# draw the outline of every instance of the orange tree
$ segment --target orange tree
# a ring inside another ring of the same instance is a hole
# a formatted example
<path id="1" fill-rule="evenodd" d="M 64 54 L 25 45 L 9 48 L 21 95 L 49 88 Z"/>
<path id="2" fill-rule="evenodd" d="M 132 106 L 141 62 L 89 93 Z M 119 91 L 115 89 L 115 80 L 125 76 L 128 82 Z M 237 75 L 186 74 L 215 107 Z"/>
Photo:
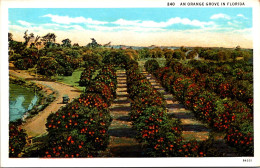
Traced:
<path id="1" fill-rule="evenodd" d="M 104 102 L 100 102 L 101 98 L 97 95 L 91 94 L 89 95 L 82 95 L 79 99 L 74 101 L 56 113 L 52 114 L 48 117 L 46 125 L 48 133 L 48 138 L 49 140 L 46 146 L 44 156 L 47 157 L 88 157 L 97 156 L 99 151 L 105 149 L 108 144 L 108 140 L 109 136 L 107 133 L 108 127 L 111 121 L 111 118 Z M 101 104 L 103 106 L 97 106 L 97 104 Z"/>
<path id="2" fill-rule="evenodd" d="M 253 156 L 253 113 L 252 109 L 253 105 L 252 92 L 252 87 L 248 81 L 236 81 L 230 82 L 230 80 L 225 80 L 221 74 L 216 74 L 211 77 L 205 73 L 201 73 L 201 79 L 197 79 L 191 72 L 191 77 L 185 74 L 186 71 L 184 66 L 179 63 L 168 63 L 169 67 L 159 68 L 154 74 L 161 82 L 164 87 L 168 83 L 162 80 L 165 79 L 171 79 L 173 80 L 168 82 L 173 86 L 173 90 L 169 89 L 183 104 L 194 112 L 196 116 L 204 122 L 208 123 L 214 130 L 226 133 L 225 138 L 230 145 L 235 147 L 243 156 Z M 187 83 L 187 87 L 179 87 L 177 86 L 186 80 L 190 81 L 192 79 L 192 83 Z M 184 100 L 178 95 L 178 93 L 184 93 Z M 212 68 L 209 72 L 214 74 L 213 71 L 217 71 L 217 68 Z M 226 95 L 231 95 L 231 98 L 226 97 Z M 175 88 L 176 86 L 178 88 L 177 93 Z M 221 88 L 225 88 L 220 93 Z M 237 64 L 236 66 L 241 66 L 241 64 Z M 207 80 L 211 82 L 206 84 Z M 176 71 L 173 73 L 169 71 Z M 181 78 L 177 77 L 181 75 Z"/>
<path id="3" fill-rule="evenodd" d="M 111 69 L 111 73 L 107 73 L 105 70 L 103 75 L 101 70 L 97 75 L 97 80 L 91 79 L 95 81 L 90 81 L 91 85 L 86 88 L 85 93 L 81 94 L 79 98 L 68 104 L 56 113 L 52 114 L 48 117 L 46 125 L 48 133 L 48 141 L 42 151 L 41 156 L 48 157 L 93 157 L 98 156 L 100 151 L 105 150 L 108 144 L 109 136 L 108 132 L 108 128 L 112 120 L 109 112 L 108 108 L 114 98 L 112 92 L 112 88 L 116 87 L 116 83 L 111 86 L 106 84 L 106 80 L 110 80 L 110 76 L 116 79 L 116 77 L 113 69 Z M 104 76 L 100 79 L 98 76 Z"/>
<path id="4" fill-rule="evenodd" d="M 161 94 L 157 90 L 153 88 L 151 84 L 140 72 L 138 67 L 135 63 L 127 65 L 127 84 L 129 96 L 131 99 L 131 108 L 130 117 L 133 122 L 133 127 L 136 131 L 136 138 L 143 146 L 146 155 L 155 157 L 172 156 L 202 156 L 199 148 L 200 144 L 195 141 L 184 142 L 181 136 L 181 130 L 180 121 L 177 119 L 169 119 L 167 115 L 166 103 Z"/>
<path id="5" fill-rule="evenodd" d="M 23 149 L 26 143 L 26 139 L 27 135 L 25 132 L 25 130 L 18 128 L 17 124 L 12 122 L 9 125 L 9 157 L 18 157 L 18 155 Z"/>

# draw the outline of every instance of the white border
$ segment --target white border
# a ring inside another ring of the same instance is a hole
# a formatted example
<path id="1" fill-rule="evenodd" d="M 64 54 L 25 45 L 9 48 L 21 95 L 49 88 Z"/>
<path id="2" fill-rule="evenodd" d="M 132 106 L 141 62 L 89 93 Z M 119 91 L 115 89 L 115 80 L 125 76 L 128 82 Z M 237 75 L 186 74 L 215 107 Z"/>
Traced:
<path id="1" fill-rule="evenodd" d="M 9 93 L 8 78 L 8 46 L 7 42 L 8 36 L 7 34 L 8 30 L 8 8 L 77 8 L 100 8 L 145 7 L 167 7 L 167 2 L 175 2 L 175 7 L 179 7 L 179 1 L 175 0 L 167 1 L 152 0 L 148 1 L 147 0 L 137 1 L 138 0 L 128 1 L 117 0 L 109 1 L 90 1 L 68 0 L 62 1 L 54 0 L 56 1 L 49 0 L 41 1 L 25 0 L 27 1 L 2 0 L 1 3 L 1 61 L 1 100 L 1 167 L 59 167 L 82 167 L 137 167 L 145 166 L 154 167 L 175 167 L 192 166 L 196 167 L 213 166 L 225 167 L 230 166 L 248 167 L 255 166 L 260 166 L 260 161 L 256 159 L 260 157 L 259 148 L 260 147 L 259 142 L 260 140 L 258 131 L 259 129 L 259 115 L 260 107 L 258 103 L 259 100 L 257 95 L 260 95 L 259 85 L 259 76 L 257 72 L 259 72 L 259 66 L 255 63 L 260 62 L 259 41 L 260 34 L 259 33 L 260 29 L 259 24 L 259 2 L 255 0 L 250 1 L 246 0 L 240 2 L 245 2 L 246 7 L 252 7 L 253 11 L 254 57 L 254 93 L 255 97 L 254 108 L 255 152 L 255 156 L 252 158 L 253 162 L 246 163 L 242 161 L 247 157 L 239 158 L 233 158 L 229 157 L 221 158 L 148 158 L 102 158 L 80 159 L 50 159 L 26 158 L 12 159 L 8 158 L 8 120 L 9 116 L 8 111 L 9 100 L 8 97 Z M 228 2 L 226 1 L 184 0 L 181 2 Z M 238 2 L 240 1 L 229 1 L 232 2 Z"/>

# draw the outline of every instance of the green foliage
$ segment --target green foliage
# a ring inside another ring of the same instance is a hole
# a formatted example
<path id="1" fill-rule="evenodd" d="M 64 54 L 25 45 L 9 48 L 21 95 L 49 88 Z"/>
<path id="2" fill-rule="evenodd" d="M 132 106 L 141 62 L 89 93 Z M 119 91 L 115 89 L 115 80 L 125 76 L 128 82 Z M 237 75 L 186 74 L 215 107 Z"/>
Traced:
<path id="1" fill-rule="evenodd" d="M 82 98 L 87 97 L 87 95 L 81 96 L 83 97 L 73 102 L 69 104 L 65 107 L 56 113 L 49 116 L 47 120 L 46 126 L 49 133 L 48 138 L 48 142 L 45 149 L 45 157 L 90 157 L 97 156 L 99 150 L 103 150 L 107 147 L 108 143 L 109 135 L 107 134 L 108 128 L 111 122 L 111 117 L 106 109 L 99 109 L 94 106 L 95 107 L 91 107 L 87 99 L 81 101 Z"/>
<path id="2" fill-rule="evenodd" d="M 182 52 L 187 52 L 188 50 L 188 48 L 186 48 L 183 46 L 181 46 L 180 49 Z"/>
<path id="3" fill-rule="evenodd" d="M 218 89 L 220 84 L 225 80 L 224 76 L 220 73 L 214 73 L 213 75 L 208 77 L 206 80 L 206 88 L 208 88 L 213 91 L 216 92 L 217 92 Z"/>
<path id="4" fill-rule="evenodd" d="M 18 153 L 19 155 L 22 151 L 26 143 L 26 139 L 27 135 L 25 132 L 25 130 L 19 128 L 19 126 L 15 123 L 10 123 L 9 126 L 9 157 L 18 157 Z"/>
<path id="5" fill-rule="evenodd" d="M 181 59 L 185 60 L 186 58 L 185 52 L 182 51 L 178 49 L 176 50 L 175 51 L 174 49 L 173 58 L 177 59 Z"/>
<path id="6" fill-rule="evenodd" d="M 102 56 L 98 53 L 95 52 L 91 50 L 87 50 L 85 53 L 84 55 L 83 53 L 83 60 L 85 61 L 85 65 L 83 66 L 87 67 L 91 67 L 90 66 L 98 68 L 98 67 L 102 66 Z"/>
<path id="7" fill-rule="evenodd" d="M 92 42 L 87 44 L 87 47 L 94 48 L 102 46 L 101 45 L 97 43 L 97 41 L 93 38 L 91 38 Z"/>
<path id="8" fill-rule="evenodd" d="M 58 74 L 63 74 L 64 72 L 64 70 L 60 65 L 54 58 L 48 57 L 41 57 L 38 62 L 37 69 L 41 75 L 42 74 L 48 76 L 52 76 Z"/>
<path id="9" fill-rule="evenodd" d="M 89 84 L 86 88 L 85 93 L 81 94 L 79 99 L 76 99 L 72 102 L 68 104 L 57 112 L 48 117 L 46 125 L 48 133 L 48 141 L 45 146 L 41 151 L 46 151 L 41 154 L 46 157 L 89 157 L 98 156 L 99 151 L 105 150 L 108 144 L 109 137 L 108 128 L 112 120 L 108 110 L 109 106 L 115 97 L 112 92 L 115 92 L 116 84 L 112 82 L 116 79 L 116 75 L 111 66 L 104 66 L 94 79 L 91 77 L 96 70 L 92 67 L 84 71 L 81 76 L 82 83 L 88 81 Z"/>
<path id="10" fill-rule="evenodd" d="M 60 46 L 65 47 L 71 47 L 71 40 L 67 38 L 67 39 L 62 40 L 62 43 L 64 43 Z"/>
<path id="11" fill-rule="evenodd" d="M 141 59 L 146 58 L 151 58 L 151 55 L 148 48 L 141 48 L 143 49 L 139 49 L 138 52 L 139 55 Z"/>
<path id="12" fill-rule="evenodd" d="M 68 48 L 69 49 L 65 49 L 64 52 L 64 54 L 73 58 L 73 59 L 78 58 L 79 58 L 80 54 L 78 50 L 77 52 L 77 50 Z"/>
<path id="13" fill-rule="evenodd" d="M 188 51 L 187 58 L 188 59 L 194 59 L 197 54 L 198 53 L 194 50 L 193 50 L 189 52 Z"/>
<path id="14" fill-rule="evenodd" d="M 166 49 L 162 50 L 164 51 L 164 57 L 167 59 L 171 59 L 173 55 L 174 51 L 171 49 Z"/>
<path id="15" fill-rule="evenodd" d="M 90 85 L 91 81 L 93 75 L 96 70 L 95 68 L 90 66 L 91 67 L 89 67 L 85 69 L 84 70 L 81 74 L 80 80 L 79 82 L 79 86 L 86 86 Z"/>
<path id="16" fill-rule="evenodd" d="M 147 72 L 152 73 L 154 72 L 160 67 L 158 62 L 155 60 L 149 60 L 147 61 L 146 61 L 144 66 Z"/>
<path id="17" fill-rule="evenodd" d="M 130 55 L 126 55 L 123 50 L 117 50 L 113 49 L 115 50 L 111 50 L 110 54 L 105 56 L 103 59 L 103 63 L 108 64 L 110 64 L 118 66 L 125 67 L 125 65 L 132 59 L 128 56 Z"/>
<path id="18" fill-rule="evenodd" d="M 181 132 L 180 121 L 176 119 L 169 119 L 166 112 L 166 104 L 164 100 L 162 95 L 157 92 L 151 85 L 147 79 L 141 74 L 138 68 L 133 64 L 127 66 L 127 81 L 129 97 L 132 99 L 131 104 L 132 109 L 130 113 L 130 117 L 133 122 L 133 128 L 137 131 L 136 138 L 142 144 L 146 154 L 153 157 L 159 157 L 188 156 L 199 156 L 199 144 L 195 141 L 183 142 L 181 136 Z M 162 68 L 163 73 L 157 72 L 162 69 L 160 67 L 154 74 L 162 79 L 163 74 L 167 74 L 168 69 Z"/>
<path id="19" fill-rule="evenodd" d="M 253 97 L 253 86 L 250 80 L 240 80 L 245 79 L 245 75 L 250 75 L 252 68 L 248 63 L 241 61 L 236 61 L 236 63 L 226 62 L 222 67 L 222 63 L 202 63 L 198 61 L 189 61 L 188 65 L 192 65 L 196 70 L 189 74 L 189 68 L 184 64 L 171 60 L 167 61 L 167 67 L 161 68 L 156 71 L 155 75 L 161 82 L 166 87 L 169 78 L 169 82 L 173 87 L 172 91 L 179 101 L 183 101 L 180 93 L 184 93 L 184 105 L 193 111 L 196 117 L 209 124 L 214 130 L 222 132 L 226 134 L 225 138 L 230 145 L 235 147 L 242 156 L 253 156 Z M 199 156 L 207 156 L 208 151 L 210 156 L 215 152 L 210 149 L 212 146 L 209 141 L 209 144 L 202 145 L 196 151 L 203 150 L 199 154 Z M 232 68 L 236 68 L 233 73 L 236 78 L 230 78 L 232 73 Z M 188 80 L 186 84 L 187 88 L 186 89 L 184 80 Z"/>

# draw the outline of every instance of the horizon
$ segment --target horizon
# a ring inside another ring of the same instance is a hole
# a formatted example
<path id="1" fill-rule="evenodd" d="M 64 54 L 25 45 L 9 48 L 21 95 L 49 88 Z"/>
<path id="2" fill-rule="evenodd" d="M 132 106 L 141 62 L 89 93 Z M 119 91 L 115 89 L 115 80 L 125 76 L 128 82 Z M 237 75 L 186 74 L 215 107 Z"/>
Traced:
<path id="1" fill-rule="evenodd" d="M 252 25 L 252 8 L 71 8 L 10 8 L 8 12 L 9 14 L 9 32 L 13 33 L 13 38 L 18 41 L 23 41 L 23 33 L 28 29 L 28 34 L 33 33 L 42 37 L 48 33 L 54 33 L 57 37 L 55 42 L 60 43 L 64 39 L 69 38 L 72 42 L 72 44 L 77 43 L 81 46 L 87 45 L 91 41 L 90 38 L 95 38 L 99 44 L 105 44 L 111 41 L 111 45 L 119 45 L 147 47 L 153 45 L 160 46 L 215 47 L 233 48 L 239 46 L 242 48 L 253 48 Z"/>

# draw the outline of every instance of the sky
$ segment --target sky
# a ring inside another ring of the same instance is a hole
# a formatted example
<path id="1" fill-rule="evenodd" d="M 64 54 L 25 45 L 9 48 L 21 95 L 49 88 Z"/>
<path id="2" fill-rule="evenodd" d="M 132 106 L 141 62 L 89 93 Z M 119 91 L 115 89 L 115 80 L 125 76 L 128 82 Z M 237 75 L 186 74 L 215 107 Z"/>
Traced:
<path id="1" fill-rule="evenodd" d="M 81 45 L 86 45 L 91 41 L 90 38 L 95 38 L 99 44 L 105 44 L 111 41 L 112 45 L 148 46 L 152 45 L 163 46 L 183 46 L 222 47 L 235 47 L 239 45 L 243 48 L 253 48 L 252 25 L 252 8 L 203 8 L 9 8 L 8 15 L 9 32 L 13 33 L 15 40 L 22 41 L 25 30 L 35 35 L 43 36 L 48 33 L 55 33 L 57 37 L 57 42 L 60 43 L 63 39 L 68 38 L 74 43 L 78 43 Z"/>

